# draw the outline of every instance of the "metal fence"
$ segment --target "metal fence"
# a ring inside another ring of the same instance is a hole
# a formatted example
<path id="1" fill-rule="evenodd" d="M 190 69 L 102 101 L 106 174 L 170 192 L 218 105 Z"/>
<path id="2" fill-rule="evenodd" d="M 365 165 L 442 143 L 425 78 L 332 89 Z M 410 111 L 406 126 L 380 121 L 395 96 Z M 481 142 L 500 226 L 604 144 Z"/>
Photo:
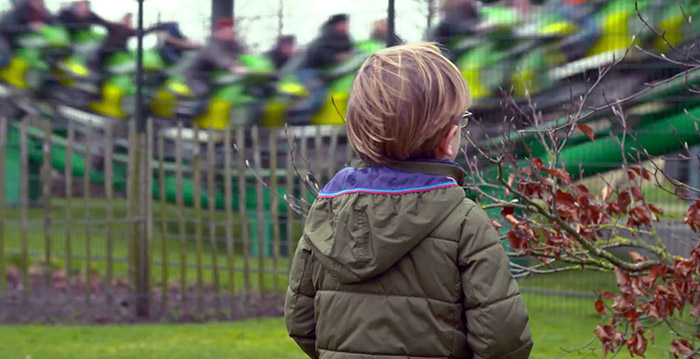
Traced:
<path id="1" fill-rule="evenodd" d="M 0 321 L 71 319 L 86 321 L 132 320 L 136 309 L 151 318 L 165 317 L 180 320 L 203 318 L 237 318 L 242 316 L 281 313 L 281 295 L 286 287 L 289 256 L 301 232 L 303 219 L 286 205 L 294 197 L 301 207 L 313 200 L 313 183 L 308 178 L 324 181 L 351 156 L 341 127 L 303 128 L 294 132 L 254 128 L 219 132 L 190 130 L 180 126 L 162 126 L 158 132 L 149 121 L 146 143 L 139 144 L 133 124 L 128 126 L 125 139 L 114 135 L 120 131 L 111 124 L 99 129 L 70 121 L 59 127 L 47 120 L 27 118 L 21 121 L 1 120 L 0 151 Z M 145 151 L 145 161 L 139 164 L 137 151 Z"/>
<path id="2" fill-rule="evenodd" d="M 61 123 L 41 118 L 26 117 L 21 120 L 0 119 L 0 322 L 70 321 L 87 322 L 130 322 L 146 318 L 179 321 L 241 318 L 251 316 L 280 314 L 291 254 L 301 233 L 304 219 L 294 209 L 303 211 L 313 200 L 315 190 L 354 157 L 342 126 L 306 127 L 284 129 L 254 128 L 213 131 L 186 128 L 181 124 L 148 121 L 146 134 L 140 139 L 133 122 L 117 121 L 101 126 L 69 120 Z M 591 299 L 596 291 L 616 288 L 612 273 L 581 271 L 527 277 L 520 282 L 529 306 L 582 315 L 594 315 Z M 681 221 L 689 204 L 651 185 L 643 189 L 649 202 L 662 206 L 667 214 L 657 230 L 673 255 L 685 255 L 694 244 L 692 233 Z M 616 171 L 584 180 L 593 191 L 607 183 L 626 179 L 625 172 Z M 607 169 L 620 168 L 618 163 L 597 163 Z M 678 160 L 674 155 L 664 159 L 671 164 Z"/>

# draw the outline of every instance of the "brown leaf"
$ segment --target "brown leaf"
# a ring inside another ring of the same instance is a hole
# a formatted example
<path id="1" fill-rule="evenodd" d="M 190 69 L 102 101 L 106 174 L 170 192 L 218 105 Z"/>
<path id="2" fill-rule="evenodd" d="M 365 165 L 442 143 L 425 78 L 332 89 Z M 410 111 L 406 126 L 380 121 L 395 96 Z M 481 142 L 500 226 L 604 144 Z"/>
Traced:
<path id="1" fill-rule="evenodd" d="M 700 232 L 700 198 L 694 204 L 689 207 L 684 218 L 683 222 L 689 226 L 694 232 Z"/>
<path id="2" fill-rule="evenodd" d="M 642 193 L 640 189 L 638 187 L 634 186 L 631 188 L 632 195 L 635 201 L 643 201 L 644 198 Z"/>
<path id="3" fill-rule="evenodd" d="M 608 200 L 613 193 L 614 192 L 613 188 L 609 186 L 605 186 L 602 190 L 603 200 L 606 201 Z"/>
<path id="4" fill-rule="evenodd" d="M 650 204 L 648 205 L 651 211 L 657 214 L 662 215 L 664 214 L 664 210 L 656 205 Z"/>
<path id="5" fill-rule="evenodd" d="M 527 241 L 523 239 L 515 233 L 516 232 L 512 230 L 508 233 L 507 238 L 513 249 L 518 250 L 526 250 L 530 247 Z"/>
<path id="6" fill-rule="evenodd" d="M 600 291 L 599 294 L 603 297 L 609 299 L 614 299 L 615 297 L 615 296 L 612 292 L 606 291 Z"/>
<path id="7" fill-rule="evenodd" d="M 515 218 L 512 214 L 509 214 L 504 216 L 507 221 L 514 227 L 515 227 L 520 224 L 520 221 Z"/>
<path id="8" fill-rule="evenodd" d="M 633 251 L 631 251 L 628 253 L 630 257 L 635 263 L 642 262 L 643 262 L 649 259 L 648 258 L 639 254 L 640 253 Z"/>
<path id="9" fill-rule="evenodd" d="M 693 348 L 691 344 L 685 339 L 681 339 L 677 340 L 673 340 L 671 343 L 671 352 L 674 356 L 676 358 L 683 356 L 687 356 L 693 352 Z"/>
<path id="10" fill-rule="evenodd" d="M 580 123 L 576 123 L 578 128 L 586 137 L 592 141 L 595 141 L 596 139 L 595 135 L 591 127 L 585 124 Z"/>
<path id="11" fill-rule="evenodd" d="M 618 195 L 617 199 L 617 203 L 621 212 L 626 213 L 629 205 L 631 204 L 631 197 L 629 192 L 627 191 L 623 191 Z"/>
<path id="12" fill-rule="evenodd" d="M 531 160 L 531 166 L 537 170 L 538 170 L 542 169 L 544 166 L 543 161 L 539 158 L 535 158 Z"/>
<path id="13" fill-rule="evenodd" d="M 638 331 L 630 336 L 626 342 L 627 347 L 629 352 L 631 356 L 637 355 L 643 357 L 647 347 L 647 341 L 643 334 Z"/>
<path id="14" fill-rule="evenodd" d="M 553 177 L 557 178 L 561 180 L 566 184 L 571 184 L 571 180 L 570 176 L 568 172 L 562 169 L 555 169 L 541 168 L 540 170 L 545 173 Z"/>
<path id="15" fill-rule="evenodd" d="M 642 167 L 630 167 L 628 170 L 628 177 L 630 174 L 630 172 L 637 175 L 642 177 L 645 180 L 650 180 L 651 178 L 650 174 L 648 170 Z M 632 180 L 634 176 L 631 176 L 630 180 Z"/>
<path id="16" fill-rule="evenodd" d="M 628 310 L 623 313 L 624 318 L 628 321 L 633 323 L 634 322 L 639 318 L 640 314 L 637 310 L 633 308 Z"/>

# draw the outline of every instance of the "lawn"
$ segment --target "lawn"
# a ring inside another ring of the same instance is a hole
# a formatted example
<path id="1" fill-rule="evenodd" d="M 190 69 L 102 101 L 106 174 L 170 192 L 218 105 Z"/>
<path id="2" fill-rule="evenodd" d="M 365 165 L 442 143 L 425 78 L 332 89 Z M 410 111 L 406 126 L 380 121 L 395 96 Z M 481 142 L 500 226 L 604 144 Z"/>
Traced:
<path id="1" fill-rule="evenodd" d="M 10 326 L 0 327 L 0 359 L 91 359 L 98 358 L 111 359 L 134 358 L 171 359 L 226 358 L 231 359 L 280 358 L 304 358 L 303 354 L 287 336 L 281 318 L 268 318 L 229 323 L 170 325 L 140 325 L 120 326 L 116 325 L 94 326 Z M 592 300 L 583 298 L 576 299 L 530 294 L 524 294 L 531 318 L 530 324 L 535 342 L 532 359 L 566 358 L 602 358 L 597 341 L 588 349 L 576 350 L 593 338 L 593 329 L 601 320 L 593 311 Z M 657 359 L 670 358 L 667 348 L 670 337 L 668 331 L 661 327 L 654 330 L 658 346 L 650 346 L 647 357 Z M 586 313 L 576 313 L 575 309 L 587 306 L 591 309 Z M 627 358 L 626 351 L 617 358 Z"/>

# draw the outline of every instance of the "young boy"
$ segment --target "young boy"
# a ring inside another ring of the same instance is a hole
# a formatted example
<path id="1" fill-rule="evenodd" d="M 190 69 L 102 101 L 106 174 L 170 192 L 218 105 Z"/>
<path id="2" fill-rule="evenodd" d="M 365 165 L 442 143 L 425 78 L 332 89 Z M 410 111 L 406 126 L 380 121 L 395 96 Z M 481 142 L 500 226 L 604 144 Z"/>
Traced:
<path id="1" fill-rule="evenodd" d="M 498 237 L 487 216 L 475 203 L 467 199 L 461 186 L 465 172 L 453 162 L 458 153 L 462 125 L 466 125 L 465 111 L 471 102 L 468 88 L 456 67 L 441 55 L 438 48 L 428 43 L 387 48 L 370 57 L 358 72 L 354 82 L 347 110 L 347 126 L 350 142 L 365 164 L 342 170 L 325 186 L 312 206 L 293 262 L 285 304 L 285 319 L 288 333 L 310 357 L 323 359 L 398 358 L 528 358 L 532 345 L 527 313 Z"/>

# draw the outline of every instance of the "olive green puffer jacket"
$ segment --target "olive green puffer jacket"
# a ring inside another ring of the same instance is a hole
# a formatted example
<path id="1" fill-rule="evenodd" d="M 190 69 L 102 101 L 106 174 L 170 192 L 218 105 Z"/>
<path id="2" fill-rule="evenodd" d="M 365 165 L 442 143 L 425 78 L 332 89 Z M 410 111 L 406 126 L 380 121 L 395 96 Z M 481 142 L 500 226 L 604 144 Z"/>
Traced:
<path id="1" fill-rule="evenodd" d="M 289 334 L 310 357 L 323 359 L 398 358 L 496 358 L 528 359 L 532 345 L 527 312 L 519 293 L 518 285 L 509 271 L 508 259 L 486 214 L 473 202 L 466 198 L 460 185 L 463 175 L 461 168 L 449 163 L 427 162 L 408 162 L 391 167 L 348 168 L 340 171 L 318 196 L 307 218 L 304 233 L 294 257 L 285 304 L 285 320 Z"/>

